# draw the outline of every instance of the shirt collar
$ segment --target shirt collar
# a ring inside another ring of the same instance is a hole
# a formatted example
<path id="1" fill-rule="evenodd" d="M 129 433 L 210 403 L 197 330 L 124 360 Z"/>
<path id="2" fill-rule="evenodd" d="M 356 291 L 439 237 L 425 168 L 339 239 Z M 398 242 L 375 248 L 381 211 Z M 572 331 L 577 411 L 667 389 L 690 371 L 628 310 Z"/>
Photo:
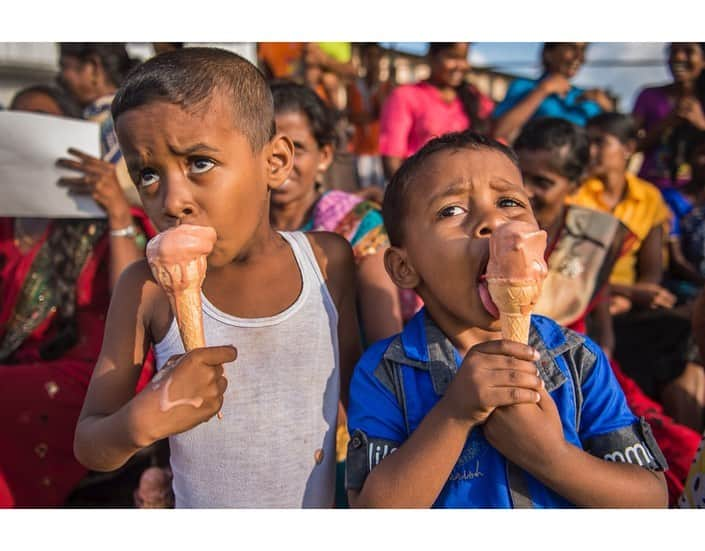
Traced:
<path id="1" fill-rule="evenodd" d="M 626 192 L 625 199 L 637 201 L 641 201 L 645 199 L 644 187 L 640 185 L 639 179 L 634 175 L 630 173 L 625 174 L 626 182 Z M 597 178 L 589 178 L 583 184 L 590 193 L 599 197 L 599 194 L 604 191 L 605 188 L 603 182 Z"/>
<path id="2" fill-rule="evenodd" d="M 384 359 L 392 361 L 422 370 L 431 372 L 434 387 L 438 394 L 442 394 L 458 367 L 459 357 L 455 348 L 448 338 L 427 314 L 426 309 L 422 308 L 407 324 L 399 338 L 393 340 L 385 352 Z M 566 378 L 555 359 L 566 352 L 583 344 L 584 338 L 575 332 L 565 332 L 554 322 L 542 316 L 534 315 L 531 319 L 529 344 L 540 352 L 541 359 L 536 362 L 540 374 L 546 385 L 548 391 L 553 390 L 565 382 Z"/>

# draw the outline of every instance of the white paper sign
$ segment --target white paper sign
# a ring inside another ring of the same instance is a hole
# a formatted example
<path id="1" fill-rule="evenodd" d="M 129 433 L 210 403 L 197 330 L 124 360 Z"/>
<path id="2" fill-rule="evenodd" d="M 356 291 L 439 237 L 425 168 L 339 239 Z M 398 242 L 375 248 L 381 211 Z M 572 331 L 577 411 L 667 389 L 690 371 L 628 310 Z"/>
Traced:
<path id="1" fill-rule="evenodd" d="M 92 218 L 106 218 L 105 211 L 88 195 L 70 194 L 67 188 L 56 185 L 60 177 L 81 177 L 83 173 L 58 167 L 54 164 L 60 158 L 73 158 L 67 151 L 71 146 L 95 157 L 100 157 L 100 131 L 98 123 L 34 113 L 6 111 L 0 111 L 0 217 Z"/>

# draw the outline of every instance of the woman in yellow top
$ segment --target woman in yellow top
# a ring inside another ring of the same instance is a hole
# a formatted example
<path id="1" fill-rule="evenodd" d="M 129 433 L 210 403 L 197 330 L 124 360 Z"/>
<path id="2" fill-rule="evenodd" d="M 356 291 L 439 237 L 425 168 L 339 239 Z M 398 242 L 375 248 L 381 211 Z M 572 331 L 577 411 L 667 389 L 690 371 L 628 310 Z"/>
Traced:
<path id="1" fill-rule="evenodd" d="M 627 164 L 637 145 L 637 129 L 631 116 L 615 113 L 606 113 L 589 120 L 586 126 L 591 145 L 590 177 L 569 200 L 570 203 L 610 212 L 624 223 L 634 234 L 633 242 L 627 244 L 626 254 L 619 259 L 610 275 L 611 303 L 616 341 L 614 356 L 625 372 L 634 379 L 647 394 L 662 402 L 667 412 L 679 422 L 700 430 L 705 400 L 705 373 L 702 367 L 692 361 L 695 357 L 689 344 L 690 322 L 689 312 L 673 308 L 677 298 L 661 285 L 665 259 L 664 248 L 668 234 L 671 214 L 658 189 L 653 185 L 627 172 Z M 691 400 L 682 399 L 685 393 Z"/>

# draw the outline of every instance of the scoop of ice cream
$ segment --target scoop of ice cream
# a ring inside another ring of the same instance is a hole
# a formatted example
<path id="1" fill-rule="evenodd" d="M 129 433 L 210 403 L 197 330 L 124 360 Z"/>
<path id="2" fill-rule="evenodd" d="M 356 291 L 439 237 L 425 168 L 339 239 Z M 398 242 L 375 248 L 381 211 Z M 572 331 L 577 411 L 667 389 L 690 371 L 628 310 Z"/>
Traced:
<path id="1" fill-rule="evenodd" d="M 521 221 L 512 221 L 498 227 L 492 234 L 489 241 L 490 251 L 486 274 L 487 279 L 502 279 L 512 281 L 531 281 L 542 282 L 548 272 L 544 257 L 547 241 L 547 234 L 535 225 Z"/>
<path id="2" fill-rule="evenodd" d="M 200 286 L 205 276 L 206 263 L 205 258 L 212 250 L 216 240 L 216 233 L 213 228 L 205 226 L 179 225 L 157 235 L 147 243 L 146 253 L 147 259 L 154 276 L 167 292 L 178 292 L 195 285 Z"/>

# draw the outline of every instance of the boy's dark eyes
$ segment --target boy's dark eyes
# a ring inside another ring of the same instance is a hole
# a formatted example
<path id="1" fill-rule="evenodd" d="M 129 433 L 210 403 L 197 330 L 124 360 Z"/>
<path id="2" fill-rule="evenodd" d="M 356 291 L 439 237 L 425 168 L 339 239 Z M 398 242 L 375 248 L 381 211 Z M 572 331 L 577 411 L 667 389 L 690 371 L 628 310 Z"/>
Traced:
<path id="1" fill-rule="evenodd" d="M 521 208 L 525 208 L 525 204 L 516 199 L 507 197 L 508 198 L 501 198 L 498 202 L 498 206 L 505 208 L 511 208 L 516 207 Z"/>
<path id="2" fill-rule="evenodd" d="M 465 212 L 468 210 L 458 205 L 450 205 L 442 208 L 437 214 L 438 218 L 446 218 L 456 216 Z"/>
<path id="3" fill-rule="evenodd" d="M 151 169 L 147 168 L 140 171 L 139 176 L 137 182 L 139 187 L 145 188 L 150 186 L 159 181 L 159 177 L 157 172 Z"/>
<path id="4" fill-rule="evenodd" d="M 198 174 L 207 172 L 215 166 L 215 162 L 211 159 L 206 157 L 195 157 L 191 159 L 190 158 L 189 162 L 192 173 Z"/>

